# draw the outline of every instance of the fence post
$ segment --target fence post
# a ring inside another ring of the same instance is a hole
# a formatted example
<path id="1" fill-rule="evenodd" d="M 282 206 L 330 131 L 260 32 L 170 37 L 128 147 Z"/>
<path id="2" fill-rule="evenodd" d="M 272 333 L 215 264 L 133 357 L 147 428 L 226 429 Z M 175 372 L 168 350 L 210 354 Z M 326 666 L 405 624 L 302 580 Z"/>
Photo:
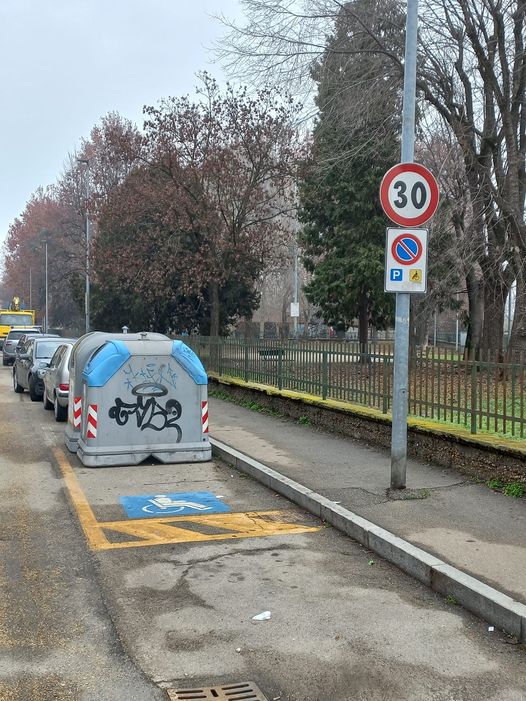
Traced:
<path id="1" fill-rule="evenodd" d="M 283 360 L 284 350 L 278 347 L 278 389 L 281 390 L 283 389 Z"/>
<path id="2" fill-rule="evenodd" d="M 248 382 L 249 360 L 249 353 L 248 340 L 246 337 L 244 340 L 244 382 Z"/>
<path id="3" fill-rule="evenodd" d="M 327 399 L 328 389 L 328 354 L 326 350 L 322 350 L 322 398 L 323 400 Z"/>
<path id="4" fill-rule="evenodd" d="M 477 390 L 476 386 L 477 378 L 477 362 L 474 358 L 471 362 L 471 433 L 476 435 L 477 431 Z"/>

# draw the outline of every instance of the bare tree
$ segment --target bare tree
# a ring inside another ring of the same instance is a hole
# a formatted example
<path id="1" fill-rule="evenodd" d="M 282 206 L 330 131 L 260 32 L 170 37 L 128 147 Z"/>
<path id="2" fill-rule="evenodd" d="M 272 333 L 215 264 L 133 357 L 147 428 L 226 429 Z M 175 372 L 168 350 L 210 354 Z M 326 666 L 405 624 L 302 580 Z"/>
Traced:
<path id="1" fill-rule="evenodd" d="M 466 188 L 469 193 L 468 214 L 459 230 L 463 237 L 470 236 L 477 260 L 466 272 L 467 286 L 476 297 L 476 289 L 481 282 L 484 311 L 482 348 L 502 350 L 504 305 L 513 278 L 517 279 L 517 304 L 511 345 L 517 350 L 526 349 L 526 291 L 523 270 L 526 253 L 526 231 L 524 218 L 526 127 L 525 97 L 526 75 L 526 55 L 524 51 L 524 27 L 526 8 L 525 0 L 425 0 L 421 5 L 418 84 L 421 114 L 436 114 L 453 134 L 462 154 Z M 271 74 L 277 82 L 286 80 L 288 85 L 306 85 L 307 72 L 326 47 L 324 39 L 340 11 L 353 13 L 353 3 L 335 0 L 245 0 L 244 6 L 248 19 L 244 26 L 230 25 L 221 57 L 230 67 L 246 77 L 257 79 L 257 73 L 263 65 L 266 79 Z M 402 75 L 404 65 L 398 54 L 385 45 L 381 35 L 373 34 L 377 51 L 390 59 L 393 74 Z M 373 33 L 364 16 L 357 16 L 365 33 Z"/>
<path id="2" fill-rule="evenodd" d="M 473 218 L 472 232 L 482 273 L 484 304 L 484 326 L 482 338 L 482 349 L 502 350 L 504 310 L 507 295 L 517 271 L 522 269 L 525 254 L 524 193 L 524 103 L 526 72 L 523 38 L 526 4 L 520 0 L 478 2 L 474 0 L 428 0 L 422 22 L 421 63 L 418 84 L 428 104 L 432 106 L 454 133 L 462 153 Z M 515 344 L 517 348 L 526 342 L 526 325 L 521 333 L 516 325 Z"/>

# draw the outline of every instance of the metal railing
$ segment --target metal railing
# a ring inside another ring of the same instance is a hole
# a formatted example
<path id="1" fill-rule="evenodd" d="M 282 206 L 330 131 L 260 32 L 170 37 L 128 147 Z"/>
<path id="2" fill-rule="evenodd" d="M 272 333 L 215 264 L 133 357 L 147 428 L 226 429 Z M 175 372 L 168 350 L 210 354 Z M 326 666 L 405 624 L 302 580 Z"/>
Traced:
<path id="1" fill-rule="evenodd" d="M 391 411 L 394 347 L 387 343 L 361 345 L 357 343 L 334 341 L 250 340 L 190 336 L 183 339 L 200 357 L 207 371 L 286 389 L 307 393 L 326 399 L 340 400 L 374 408 L 386 414 Z M 409 411 L 411 415 L 451 425 L 466 427 L 474 434 L 480 432 L 524 439 L 526 431 L 525 407 L 526 403 L 524 358 L 515 363 L 497 362 L 489 353 L 479 360 L 467 361 L 455 350 L 434 348 L 413 351 L 409 365 Z"/>

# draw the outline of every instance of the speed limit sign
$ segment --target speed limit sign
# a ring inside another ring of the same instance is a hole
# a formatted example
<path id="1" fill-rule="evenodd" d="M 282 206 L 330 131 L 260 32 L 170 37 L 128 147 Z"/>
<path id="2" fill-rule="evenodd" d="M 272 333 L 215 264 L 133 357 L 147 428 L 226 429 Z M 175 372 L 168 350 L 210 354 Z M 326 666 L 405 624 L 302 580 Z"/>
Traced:
<path id="1" fill-rule="evenodd" d="M 388 170 L 382 181 L 380 189 L 380 201 L 385 214 L 395 223 L 404 227 L 418 227 L 430 219 L 437 209 L 439 198 L 439 192 L 437 183 L 431 172 L 422 165 L 414 163 L 401 163 Z"/>

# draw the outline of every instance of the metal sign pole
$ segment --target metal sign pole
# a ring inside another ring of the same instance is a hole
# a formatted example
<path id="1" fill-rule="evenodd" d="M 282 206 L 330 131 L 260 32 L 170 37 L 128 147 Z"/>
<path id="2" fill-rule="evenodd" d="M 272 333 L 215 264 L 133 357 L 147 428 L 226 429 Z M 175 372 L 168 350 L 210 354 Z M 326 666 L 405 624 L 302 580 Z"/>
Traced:
<path id="1" fill-rule="evenodd" d="M 408 389 L 409 336 L 410 293 L 396 293 L 394 373 L 392 418 L 391 465 L 391 489 L 404 489 L 406 485 L 407 439 Z M 411 163 L 414 159 L 415 110 L 418 12 L 418 0 L 408 0 L 407 4 L 403 112 L 401 156 L 401 163 Z"/>

